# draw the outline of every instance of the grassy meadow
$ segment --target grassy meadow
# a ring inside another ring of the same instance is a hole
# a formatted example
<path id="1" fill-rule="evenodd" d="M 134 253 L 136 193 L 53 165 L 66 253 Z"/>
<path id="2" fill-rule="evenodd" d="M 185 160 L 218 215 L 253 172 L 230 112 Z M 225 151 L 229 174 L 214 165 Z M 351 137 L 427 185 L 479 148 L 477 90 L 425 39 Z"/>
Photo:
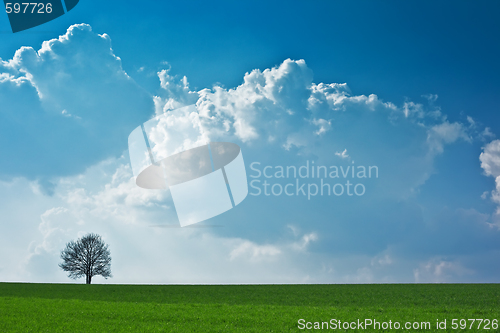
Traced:
<path id="1" fill-rule="evenodd" d="M 385 331 L 414 332 L 496 332 L 500 329 L 478 329 L 478 321 L 469 329 L 470 320 L 465 329 L 452 329 L 452 319 L 500 319 L 500 284 L 400 284 L 354 285 L 124 285 L 33 284 L 11 283 L 0 283 L 0 332 L 282 332 L 323 331 L 317 330 L 299 329 L 299 319 L 304 319 L 303 324 L 310 322 L 309 327 L 314 327 L 314 322 L 328 322 L 332 319 L 349 322 L 370 319 L 380 322 L 399 322 L 402 326 L 406 322 L 430 322 L 432 329 L 375 329 L 368 327 L 345 330 L 341 328 L 324 330 L 338 332 L 380 332 Z M 436 330 L 436 319 L 447 322 L 447 329 Z"/>

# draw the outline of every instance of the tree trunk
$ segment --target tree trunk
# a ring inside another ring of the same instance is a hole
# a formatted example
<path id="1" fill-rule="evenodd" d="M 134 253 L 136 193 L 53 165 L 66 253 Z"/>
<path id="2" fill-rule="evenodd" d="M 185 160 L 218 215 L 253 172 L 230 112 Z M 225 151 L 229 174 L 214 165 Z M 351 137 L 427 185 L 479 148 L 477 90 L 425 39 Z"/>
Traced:
<path id="1" fill-rule="evenodd" d="M 86 284 L 91 284 L 91 276 L 90 275 L 86 275 Z"/>

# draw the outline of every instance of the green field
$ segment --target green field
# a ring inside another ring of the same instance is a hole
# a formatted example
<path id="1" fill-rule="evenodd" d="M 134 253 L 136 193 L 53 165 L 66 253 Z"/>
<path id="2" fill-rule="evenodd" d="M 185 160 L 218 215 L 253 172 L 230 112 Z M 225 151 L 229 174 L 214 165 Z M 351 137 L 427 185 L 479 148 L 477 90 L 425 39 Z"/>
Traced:
<path id="1" fill-rule="evenodd" d="M 453 319 L 500 319 L 500 284 L 410 284 L 388 285 L 225 285 L 197 286 L 175 285 L 100 285 L 0 283 L 0 332 L 162 332 L 299 332 L 298 323 L 299 318 L 311 323 L 329 321 L 333 319 L 349 322 L 370 319 L 380 322 L 399 322 L 401 326 L 408 322 L 430 322 L 432 329 L 391 330 L 402 332 L 436 331 L 447 332 L 496 332 L 500 329 L 477 329 L 478 321 L 474 321 L 474 328 L 468 328 L 472 321 L 468 321 L 466 330 L 451 328 Z M 349 332 L 392 331 L 374 328 L 370 326 L 362 330 L 349 328 Z M 446 319 L 448 329 L 436 330 L 436 319 L 442 322 Z M 347 331 L 342 328 L 328 331 Z"/>

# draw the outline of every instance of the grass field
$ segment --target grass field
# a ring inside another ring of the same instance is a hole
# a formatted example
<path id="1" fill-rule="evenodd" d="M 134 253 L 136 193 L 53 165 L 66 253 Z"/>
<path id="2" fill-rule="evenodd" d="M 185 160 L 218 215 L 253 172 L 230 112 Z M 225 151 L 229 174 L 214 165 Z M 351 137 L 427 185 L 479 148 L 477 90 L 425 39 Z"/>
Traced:
<path id="1" fill-rule="evenodd" d="M 451 328 L 453 319 L 500 319 L 500 284 L 465 284 L 461 285 L 443 284 L 377 285 L 227 285 L 223 286 L 143 285 L 111 285 L 35 284 L 0 283 L 0 332 L 185 332 L 287 332 L 310 331 L 298 329 L 298 319 L 313 323 L 335 319 L 348 322 L 369 319 L 385 322 L 400 322 L 399 332 L 439 331 L 444 332 L 494 332 L 500 329 L 477 329 L 478 321 L 474 322 L 474 328 L 469 330 L 470 320 L 465 330 Z M 407 322 L 430 322 L 431 329 L 415 329 L 407 330 L 402 326 Z M 436 330 L 436 319 L 447 322 L 447 329 Z M 376 329 L 365 327 L 364 332 L 392 330 Z M 349 328 L 348 332 L 363 331 Z M 342 328 L 328 331 L 347 331 Z"/>

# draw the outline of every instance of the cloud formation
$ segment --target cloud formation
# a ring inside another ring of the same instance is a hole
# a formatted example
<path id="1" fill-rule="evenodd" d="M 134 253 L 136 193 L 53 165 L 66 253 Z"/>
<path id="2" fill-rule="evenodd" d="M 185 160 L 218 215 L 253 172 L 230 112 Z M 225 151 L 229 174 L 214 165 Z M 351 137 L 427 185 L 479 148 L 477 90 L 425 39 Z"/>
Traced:
<path id="1" fill-rule="evenodd" d="M 500 221 L 500 140 L 494 140 L 483 147 L 483 151 L 480 155 L 481 166 L 487 176 L 495 177 L 496 189 L 491 192 L 491 198 L 495 203 L 499 205 L 496 212 L 497 216 L 497 221 Z"/>
<path id="2" fill-rule="evenodd" d="M 150 96 L 129 77 L 122 68 L 120 59 L 113 52 L 109 35 L 94 33 L 88 24 L 72 25 L 66 34 L 43 43 L 41 49 L 36 51 L 31 47 L 23 47 L 16 51 L 13 58 L 6 61 L 0 60 L 0 121 L 2 128 L 0 140 L 0 148 L 4 155 L 0 167 L 0 176 L 24 176 L 30 178 L 47 177 L 74 174 L 109 156 L 119 156 L 126 147 L 126 135 L 140 122 L 146 120 L 153 111 L 153 102 Z"/>
<path id="3" fill-rule="evenodd" d="M 115 283 L 248 283 L 339 282 L 481 281 L 494 279 L 496 271 L 478 258 L 495 258 L 499 250 L 499 232 L 493 225 L 489 214 L 474 208 L 427 208 L 424 203 L 432 201 L 445 204 L 439 192 L 427 191 L 425 185 L 439 175 L 435 163 L 436 156 L 446 157 L 447 147 L 454 144 L 471 151 L 475 142 L 492 138 L 492 132 L 470 117 L 464 122 L 450 120 L 436 105 L 437 95 L 426 95 L 423 103 L 408 101 L 399 106 L 373 95 L 355 95 L 345 83 L 316 83 L 305 61 L 287 59 L 276 67 L 244 73 L 242 85 L 229 89 L 218 85 L 198 91 L 191 90 L 187 78 L 171 76 L 168 68 L 157 72 L 159 91 L 153 96 L 137 85 L 122 68 L 120 59 L 112 52 L 110 36 L 93 33 L 89 25 L 75 25 L 63 36 L 44 43 L 38 52 L 29 47 L 18 50 L 13 58 L 0 64 L 1 133 L 5 157 L 0 164 L 0 174 L 9 181 L 0 182 L 1 190 L 16 189 L 16 196 L 2 206 L 19 225 L 2 224 L 0 234 L 7 235 L 15 231 L 19 241 L 6 241 L 2 253 L 13 248 L 18 249 L 19 266 L 7 274 L 3 263 L 0 272 L 3 280 L 66 281 L 63 273 L 57 271 L 58 252 L 67 241 L 90 231 L 102 234 L 114 253 Z M 381 178 L 366 180 L 367 192 L 362 198 L 338 197 L 317 197 L 312 200 L 271 196 L 248 197 L 240 206 L 208 222 L 221 228 L 178 228 L 177 217 L 168 191 L 143 190 L 134 184 L 126 151 L 127 136 L 133 129 L 156 115 L 166 115 L 151 129 L 154 154 L 161 157 L 210 141 L 230 141 L 241 145 L 247 167 L 255 160 L 267 165 L 302 165 L 313 162 L 317 165 L 377 165 Z M 500 145 L 498 140 L 485 145 L 480 158 L 485 174 L 497 178 L 497 188 L 491 196 L 499 205 Z M 195 103 L 197 112 L 171 111 Z M 30 201 L 30 212 L 24 212 L 26 199 Z"/>

